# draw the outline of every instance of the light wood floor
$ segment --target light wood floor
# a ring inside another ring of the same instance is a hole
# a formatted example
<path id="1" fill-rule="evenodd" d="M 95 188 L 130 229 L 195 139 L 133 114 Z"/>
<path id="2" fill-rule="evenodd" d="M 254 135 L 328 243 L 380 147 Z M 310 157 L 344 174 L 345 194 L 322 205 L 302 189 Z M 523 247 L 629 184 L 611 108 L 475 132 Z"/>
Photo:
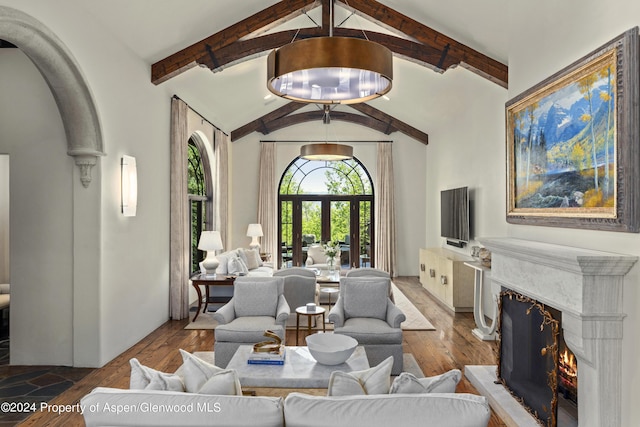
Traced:
<path id="1" fill-rule="evenodd" d="M 412 353 L 426 376 L 438 374 L 454 368 L 464 371 L 464 365 L 487 364 L 495 364 L 495 343 L 478 341 L 470 332 L 475 326 L 472 313 L 453 313 L 439 304 L 421 287 L 417 277 L 403 277 L 394 279 L 395 283 L 415 305 L 435 325 L 436 331 L 404 331 L 404 351 Z M 129 360 L 133 357 L 138 358 L 142 364 L 166 372 L 173 372 L 183 363 L 177 349 L 181 348 L 191 352 L 212 350 L 214 342 L 213 330 L 185 330 L 184 326 L 189 322 L 185 319 L 180 321 L 169 321 L 103 367 L 94 371 L 67 391 L 50 402 L 50 404 L 75 404 L 96 386 L 128 388 L 129 376 Z M 46 413 L 35 413 L 19 426 L 84 426 L 83 417 L 78 414 L 61 415 Z M 456 391 L 478 393 L 464 377 Z M 489 427 L 500 427 L 505 425 L 493 413 Z M 291 337 L 287 337 L 288 343 L 295 339 L 294 332 L 290 330 Z"/>

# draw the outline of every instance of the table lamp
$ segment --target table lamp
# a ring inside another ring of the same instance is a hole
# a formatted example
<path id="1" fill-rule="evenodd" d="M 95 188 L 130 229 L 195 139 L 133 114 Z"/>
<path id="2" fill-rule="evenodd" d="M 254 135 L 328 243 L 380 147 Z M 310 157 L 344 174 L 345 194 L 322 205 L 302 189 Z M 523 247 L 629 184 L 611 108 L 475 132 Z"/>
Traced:
<path id="1" fill-rule="evenodd" d="M 261 224 L 248 224 L 247 235 L 252 238 L 252 240 L 249 246 L 251 249 L 255 249 L 260 251 L 260 244 L 257 238 L 263 236 L 263 232 Z"/>
<path id="2" fill-rule="evenodd" d="M 202 265 L 204 268 L 207 275 L 214 275 L 219 264 L 219 262 L 215 255 L 215 251 L 218 250 L 223 249 L 220 232 L 218 231 L 202 231 L 198 245 L 198 249 L 202 250 L 207 252 L 206 258 L 202 261 Z"/>

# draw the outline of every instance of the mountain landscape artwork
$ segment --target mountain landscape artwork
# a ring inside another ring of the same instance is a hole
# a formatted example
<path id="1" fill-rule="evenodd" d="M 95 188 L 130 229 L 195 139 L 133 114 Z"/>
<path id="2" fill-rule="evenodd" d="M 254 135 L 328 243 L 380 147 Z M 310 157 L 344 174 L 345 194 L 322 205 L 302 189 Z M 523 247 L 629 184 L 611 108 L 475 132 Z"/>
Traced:
<path id="1" fill-rule="evenodd" d="M 518 209 L 559 209 L 578 216 L 604 212 L 609 209 L 615 213 L 616 154 L 616 118 L 615 114 L 616 84 L 615 55 L 609 53 L 539 96 L 522 103 L 509 111 L 513 145 L 513 176 L 515 180 L 514 207 Z"/>
<path id="2" fill-rule="evenodd" d="M 512 99 L 506 103 L 507 183 L 507 223 L 630 232 L 640 232 L 640 211 L 637 207 L 640 200 L 640 103 L 640 29 L 634 27 Z"/>

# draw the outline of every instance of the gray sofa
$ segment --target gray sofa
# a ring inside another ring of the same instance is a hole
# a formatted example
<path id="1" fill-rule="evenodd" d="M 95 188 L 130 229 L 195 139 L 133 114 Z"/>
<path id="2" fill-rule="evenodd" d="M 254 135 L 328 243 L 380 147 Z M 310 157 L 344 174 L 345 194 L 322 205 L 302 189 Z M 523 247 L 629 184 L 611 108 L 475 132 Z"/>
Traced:
<path id="1" fill-rule="evenodd" d="M 270 427 L 307 427 L 346 426 L 387 427 L 391 425 L 431 427 L 453 426 L 458 427 L 486 427 L 490 417 L 490 411 L 486 397 L 462 393 L 402 394 L 389 394 L 333 397 L 313 396 L 301 393 L 291 393 L 286 398 L 266 397 L 206 395 L 180 392 L 133 390 L 105 388 L 97 388 L 82 398 L 80 403 L 87 427 L 146 426 L 179 426 Z"/>

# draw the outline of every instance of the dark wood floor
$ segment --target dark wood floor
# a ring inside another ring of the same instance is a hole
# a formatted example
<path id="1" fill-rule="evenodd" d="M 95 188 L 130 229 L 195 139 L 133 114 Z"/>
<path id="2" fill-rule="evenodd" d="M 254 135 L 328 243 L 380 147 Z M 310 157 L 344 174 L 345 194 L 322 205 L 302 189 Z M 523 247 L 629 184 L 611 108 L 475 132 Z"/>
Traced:
<path id="1" fill-rule="evenodd" d="M 402 277 L 394 279 L 395 283 L 416 306 L 435 325 L 436 331 L 404 331 L 404 351 L 412 353 L 426 376 L 434 375 L 456 368 L 464 371 L 464 365 L 487 364 L 495 364 L 494 342 L 481 342 L 470 333 L 475 325 L 472 313 L 461 313 L 455 314 L 433 300 L 420 285 L 417 277 Z M 95 370 L 65 392 L 50 402 L 50 404 L 75 404 L 96 386 L 128 388 L 130 368 L 129 361 L 134 356 L 143 364 L 168 373 L 174 371 L 183 363 L 178 351 L 179 347 L 189 352 L 213 350 L 214 340 L 213 330 L 185 330 L 184 326 L 189 322 L 185 319 L 180 321 L 169 321 L 138 343 L 100 369 Z M 29 418 L 19 426 L 84 426 L 82 416 L 76 413 L 61 415 L 39 412 Z M 456 391 L 478 393 L 464 377 Z M 493 414 L 489 426 L 500 427 L 505 425 Z M 294 332 L 290 331 L 291 337 L 287 336 L 287 341 L 292 342 Z"/>

